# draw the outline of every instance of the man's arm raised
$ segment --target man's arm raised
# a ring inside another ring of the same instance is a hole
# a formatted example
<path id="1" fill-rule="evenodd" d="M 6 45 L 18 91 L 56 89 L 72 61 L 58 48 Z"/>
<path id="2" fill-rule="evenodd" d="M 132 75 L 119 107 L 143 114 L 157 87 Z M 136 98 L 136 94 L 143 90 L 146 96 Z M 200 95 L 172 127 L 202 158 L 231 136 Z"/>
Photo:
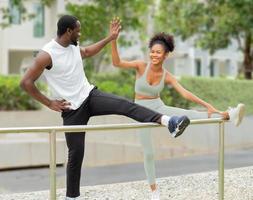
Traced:
<path id="1" fill-rule="evenodd" d="M 116 20 L 114 18 L 110 24 L 110 35 L 105 38 L 101 40 L 96 43 L 86 47 L 80 47 L 80 50 L 82 58 L 90 57 L 95 55 L 104 47 L 110 42 L 115 39 L 117 38 L 121 28 L 120 20 Z"/>

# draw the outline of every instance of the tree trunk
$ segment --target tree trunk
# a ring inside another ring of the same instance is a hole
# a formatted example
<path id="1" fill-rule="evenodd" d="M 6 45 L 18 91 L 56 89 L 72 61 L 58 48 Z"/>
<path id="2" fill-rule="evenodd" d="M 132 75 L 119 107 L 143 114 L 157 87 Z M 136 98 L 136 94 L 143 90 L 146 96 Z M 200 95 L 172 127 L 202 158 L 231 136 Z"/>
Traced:
<path id="1" fill-rule="evenodd" d="M 252 79 L 252 76 L 253 58 L 251 54 L 251 35 L 250 33 L 246 33 L 245 43 L 244 54 L 244 59 L 243 63 L 244 69 L 244 75 L 245 79 Z"/>

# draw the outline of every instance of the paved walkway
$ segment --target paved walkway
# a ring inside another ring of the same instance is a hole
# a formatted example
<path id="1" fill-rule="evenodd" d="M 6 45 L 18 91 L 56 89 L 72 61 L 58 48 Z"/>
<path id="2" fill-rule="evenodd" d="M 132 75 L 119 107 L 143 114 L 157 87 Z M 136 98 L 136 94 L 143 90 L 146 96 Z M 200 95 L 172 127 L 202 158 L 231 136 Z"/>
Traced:
<path id="1" fill-rule="evenodd" d="M 86 167 L 82 168 L 82 173 L 81 186 L 87 186 L 108 184 L 124 182 L 130 182 L 142 180 L 145 180 L 146 177 L 144 172 L 143 163 L 132 163 L 128 164 L 94 167 Z M 24 169 L 4 171 L 0 171 L 0 194 L 30 192 L 42 190 L 47 190 L 49 187 L 49 168 L 36 168 L 34 169 Z M 205 172 L 217 170 L 218 168 L 218 157 L 217 154 L 207 155 L 191 156 L 179 158 L 175 158 L 166 160 L 156 160 L 156 171 L 157 177 L 166 177 L 183 175 L 188 174 Z M 225 168 L 228 169 L 253 166 L 253 159 L 249 159 L 253 154 L 253 149 L 243 149 L 245 150 L 227 151 L 225 153 Z M 57 184 L 59 188 L 65 188 L 66 171 L 65 167 L 57 167 Z"/>
<path id="2" fill-rule="evenodd" d="M 218 183 L 217 170 L 212 172 L 202 173 L 162 178 L 158 179 L 161 195 L 161 200 L 218 200 Z M 86 186 L 81 188 L 81 192 L 83 196 L 80 200 L 148 200 L 150 195 L 146 181 L 138 181 L 132 182 L 114 184 L 91 186 Z M 253 200 L 253 166 L 243 168 L 231 169 L 225 171 L 225 200 Z M 47 200 L 49 195 L 49 191 L 41 191 L 39 192 L 23 193 L 7 195 L 0 195 L 0 200 Z M 64 200 L 65 189 L 57 189 L 57 200 Z"/>

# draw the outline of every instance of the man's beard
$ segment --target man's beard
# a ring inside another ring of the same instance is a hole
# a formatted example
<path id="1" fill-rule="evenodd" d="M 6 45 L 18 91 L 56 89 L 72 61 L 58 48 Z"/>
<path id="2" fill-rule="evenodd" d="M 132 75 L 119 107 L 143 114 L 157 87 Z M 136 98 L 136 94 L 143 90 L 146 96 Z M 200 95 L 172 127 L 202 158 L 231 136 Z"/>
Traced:
<path id="1" fill-rule="evenodd" d="M 71 44 L 77 46 L 78 45 L 78 41 L 76 40 L 74 41 L 72 40 Z"/>

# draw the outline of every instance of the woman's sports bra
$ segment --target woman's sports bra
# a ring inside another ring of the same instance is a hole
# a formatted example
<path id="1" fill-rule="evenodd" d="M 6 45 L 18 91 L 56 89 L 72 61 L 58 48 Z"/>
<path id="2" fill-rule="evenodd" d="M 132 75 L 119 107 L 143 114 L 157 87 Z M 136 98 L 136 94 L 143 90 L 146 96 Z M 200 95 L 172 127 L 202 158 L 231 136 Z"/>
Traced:
<path id="1" fill-rule="evenodd" d="M 156 97 L 160 95 L 160 93 L 163 89 L 165 84 L 164 83 L 166 73 L 164 69 L 163 72 L 163 74 L 161 79 L 159 83 L 155 85 L 150 85 L 147 81 L 147 74 L 150 67 L 149 63 L 146 67 L 144 72 L 142 76 L 137 79 L 136 78 L 135 85 L 135 93 L 142 95 Z"/>

